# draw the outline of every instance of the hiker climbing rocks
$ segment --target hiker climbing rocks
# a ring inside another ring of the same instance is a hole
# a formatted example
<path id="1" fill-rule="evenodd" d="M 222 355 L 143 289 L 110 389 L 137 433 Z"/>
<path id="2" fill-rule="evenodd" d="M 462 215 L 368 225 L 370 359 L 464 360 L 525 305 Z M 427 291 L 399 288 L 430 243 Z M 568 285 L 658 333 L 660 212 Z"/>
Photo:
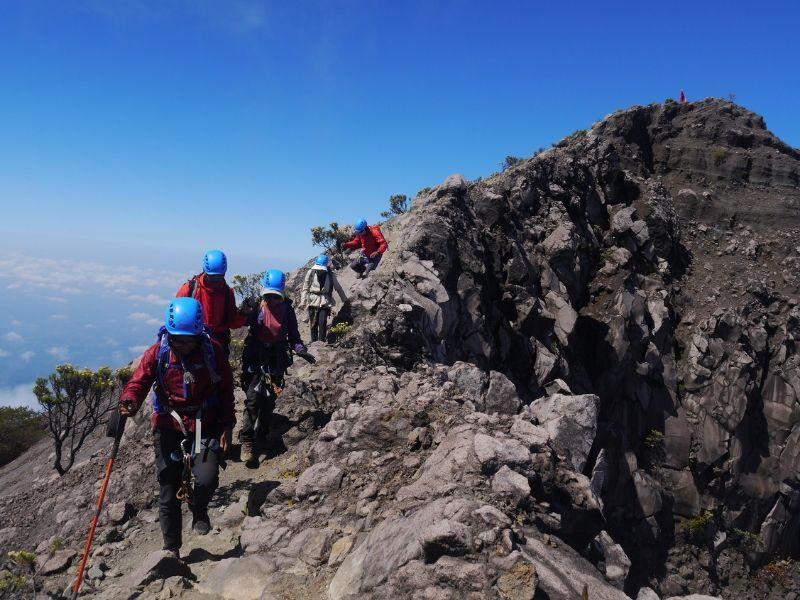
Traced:
<path id="1" fill-rule="evenodd" d="M 159 513 L 165 549 L 178 557 L 182 541 L 181 499 L 186 499 L 193 514 L 192 530 L 202 536 L 210 531 L 208 504 L 218 484 L 218 470 L 230 445 L 235 416 L 232 372 L 221 345 L 213 339 L 203 323 L 203 308 L 194 298 L 176 298 L 167 307 L 165 326 L 160 329 L 158 342 L 144 352 L 139 365 L 120 396 L 120 416 L 132 416 L 138 411 L 152 386 L 153 413 L 152 418 L 157 473 L 160 486 Z"/>
<path id="2" fill-rule="evenodd" d="M 365 277 L 378 266 L 383 254 L 388 250 L 388 245 L 382 233 L 380 226 L 376 225 L 368 226 L 366 219 L 361 219 L 355 223 L 355 236 L 352 240 L 343 244 L 344 249 L 362 249 L 360 255 L 350 263 L 350 268 L 357 272 L 360 277 Z"/>
<path id="3" fill-rule="evenodd" d="M 687 103 L 687 101 L 685 93 L 683 89 L 681 89 L 680 92 L 679 97 L 679 101 L 678 99 L 679 104 L 683 104 Z"/>
<path id="4" fill-rule="evenodd" d="M 202 305 L 205 323 L 211 331 L 211 335 L 221 344 L 226 355 L 229 355 L 229 348 L 231 336 L 230 330 L 242 327 L 247 323 L 247 314 L 237 308 L 234 292 L 228 285 L 225 279 L 225 275 L 227 268 L 227 260 L 225 254 L 219 250 L 210 250 L 205 253 L 203 263 L 203 273 L 193 277 L 178 290 L 176 297 L 189 297 L 197 299 Z"/>
<path id="5" fill-rule="evenodd" d="M 320 254 L 316 259 L 314 264 L 308 271 L 305 277 L 301 295 L 301 305 L 307 307 L 311 332 L 311 341 L 326 341 L 328 320 L 331 309 L 335 304 L 333 292 L 336 291 L 343 303 L 347 303 L 347 297 L 330 265 L 330 257 L 325 254 Z"/>
<path id="6" fill-rule="evenodd" d="M 242 428 L 240 433 L 241 447 L 241 458 L 251 467 L 258 463 L 253 446 L 255 437 L 265 441 L 268 435 L 270 422 L 277 397 L 284 387 L 286 370 L 292 363 L 291 350 L 310 361 L 314 361 L 301 340 L 295 311 L 291 300 L 285 297 L 286 276 L 282 271 L 273 269 L 266 272 L 263 279 L 260 309 L 249 318 L 250 327 L 243 348 L 241 385 L 246 394 Z"/>

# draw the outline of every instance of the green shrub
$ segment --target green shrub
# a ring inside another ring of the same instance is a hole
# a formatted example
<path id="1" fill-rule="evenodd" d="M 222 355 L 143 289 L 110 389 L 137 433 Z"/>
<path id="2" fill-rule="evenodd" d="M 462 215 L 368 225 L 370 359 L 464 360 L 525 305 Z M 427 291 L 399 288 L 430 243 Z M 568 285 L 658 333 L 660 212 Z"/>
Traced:
<path id="1" fill-rule="evenodd" d="M 0 573 L 0 593 L 18 592 L 27 588 L 28 584 L 27 578 L 23 575 L 18 575 L 5 570 Z"/>
<path id="2" fill-rule="evenodd" d="M 24 407 L 0 407 L 0 467 L 20 455 L 37 441 L 46 435 L 44 420 L 41 414 Z"/>
<path id="3" fill-rule="evenodd" d="M 763 540 L 759 534 L 754 533 L 737 528 L 734 528 L 729 531 L 732 541 L 740 545 L 745 551 L 752 552 L 760 550 L 763 546 Z"/>
<path id="4" fill-rule="evenodd" d="M 714 513 L 711 511 L 705 511 L 694 517 L 687 519 L 684 523 L 682 529 L 689 541 L 696 544 L 703 544 L 707 538 L 710 528 L 714 521 Z"/>
<path id="5" fill-rule="evenodd" d="M 316 226 L 311 228 L 312 245 L 320 247 L 330 256 L 334 267 L 338 268 L 342 267 L 345 263 L 343 251 L 343 244 L 352 238 L 354 234 L 354 227 L 351 225 L 341 226 L 336 222 L 331 222 L 328 227 L 320 226 Z"/>
<path id="6" fill-rule="evenodd" d="M 339 335 L 344 335 L 352 331 L 352 327 L 349 323 L 341 322 L 328 329 L 330 334 Z"/>
<path id="7" fill-rule="evenodd" d="M 398 194 L 390 196 L 389 201 L 390 206 L 389 210 L 381 213 L 381 215 L 384 219 L 388 219 L 393 216 L 405 213 L 409 209 L 407 196 L 403 194 Z"/>
<path id="8" fill-rule="evenodd" d="M 17 564 L 22 566 L 26 566 L 31 567 L 35 562 L 37 556 L 33 553 L 28 551 L 22 550 L 18 550 L 16 551 L 9 551 L 7 554 L 8 558 Z"/>
<path id="9" fill-rule="evenodd" d="M 56 371 L 47 378 L 38 378 L 33 390 L 42 409 L 47 422 L 47 431 L 53 443 L 55 453 L 54 468 L 63 476 L 73 465 L 78 452 L 91 433 L 100 425 L 106 423 L 108 414 L 117 407 L 115 391 L 118 383 L 110 368 L 104 366 L 95 372 L 89 369 L 79 369 L 68 364 L 64 364 L 56 366 Z"/>
<path id="10" fill-rule="evenodd" d="M 134 369 L 130 366 L 125 366 L 120 368 L 115 371 L 115 377 L 119 380 L 122 385 L 124 385 L 133 377 Z"/>
<path id="11" fill-rule="evenodd" d="M 229 359 L 231 366 L 234 371 L 239 371 L 242 367 L 242 358 L 244 346 L 244 340 L 240 339 L 231 339 L 230 344 L 230 354 Z"/>
<path id="12" fill-rule="evenodd" d="M 234 275 L 232 279 L 232 288 L 239 297 L 242 303 L 256 303 L 260 297 L 264 272 L 245 275 Z"/>
<path id="13" fill-rule="evenodd" d="M 728 155 L 727 150 L 722 148 L 717 148 L 712 151 L 712 155 L 713 161 L 715 166 L 719 167 L 726 159 Z"/>
<path id="14" fill-rule="evenodd" d="M 52 540 L 51 545 L 51 549 L 54 553 L 64 548 L 64 542 L 60 537 L 56 537 Z"/>
<path id="15" fill-rule="evenodd" d="M 655 429 L 651 429 L 646 435 L 644 439 L 644 444 L 648 449 L 652 450 L 660 448 L 662 446 L 664 437 L 662 433 Z"/>
<path id="16" fill-rule="evenodd" d="M 522 158 L 510 155 L 507 155 L 503 161 L 500 165 L 502 170 L 504 171 L 522 162 L 523 160 Z"/>

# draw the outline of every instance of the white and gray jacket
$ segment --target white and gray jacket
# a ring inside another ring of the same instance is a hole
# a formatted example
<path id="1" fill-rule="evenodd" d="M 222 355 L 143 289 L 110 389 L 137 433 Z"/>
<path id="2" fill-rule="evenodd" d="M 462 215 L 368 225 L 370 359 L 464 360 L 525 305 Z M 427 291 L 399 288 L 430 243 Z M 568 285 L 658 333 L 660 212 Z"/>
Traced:
<path id="1" fill-rule="evenodd" d="M 314 265 L 307 273 L 304 280 L 304 284 L 301 293 L 301 304 L 308 307 L 331 307 L 335 305 L 333 294 L 334 288 L 337 293 L 343 302 L 347 301 L 346 295 L 335 274 L 330 268 L 318 265 Z M 324 280 L 320 286 L 320 279 Z"/>

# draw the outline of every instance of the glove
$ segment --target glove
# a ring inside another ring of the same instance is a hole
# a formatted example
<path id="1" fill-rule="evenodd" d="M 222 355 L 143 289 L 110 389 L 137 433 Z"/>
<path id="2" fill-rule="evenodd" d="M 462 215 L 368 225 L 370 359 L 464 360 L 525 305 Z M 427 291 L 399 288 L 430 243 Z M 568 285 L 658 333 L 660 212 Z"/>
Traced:
<path id="1" fill-rule="evenodd" d="M 307 349 L 304 344 L 300 343 L 296 343 L 293 347 L 295 353 L 298 354 L 302 354 L 307 353 Z"/>

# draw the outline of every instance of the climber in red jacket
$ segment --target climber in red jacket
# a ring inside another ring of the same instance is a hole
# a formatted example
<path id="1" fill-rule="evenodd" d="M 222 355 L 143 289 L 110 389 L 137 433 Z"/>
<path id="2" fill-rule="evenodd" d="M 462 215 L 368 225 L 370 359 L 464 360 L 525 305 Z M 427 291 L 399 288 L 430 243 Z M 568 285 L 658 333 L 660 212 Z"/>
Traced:
<path id="1" fill-rule="evenodd" d="M 247 314 L 237 309 L 235 295 L 225 280 L 225 275 L 227 268 L 227 260 L 225 254 L 219 250 L 210 250 L 205 253 L 203 265 L 203 273 L 194 277 L 188 281 L 178 290 L 176 297 L 192 297 L 198 300 L 202 306 L 206 325 L 211 331 L 213 338 L 221 344 L 226 355 L 229 355 L 230 336 L 230 330 L 240 328 L 247 324 Z"/>
<path id="2" fill-rule="evenodd" d="M 119 414 L 126 417 L 134 416 L 144 402 L 151 387 L 153 408 L 152 420 L 156 470 L 160 486 L 159 515 L 165 550 L 178 558 L 182 540 L 181 499 L 186 498 L 193 515 L 192 529 L 196 534 L 205 535 L 210 531 L 208 504 L 218 484 L 218 473 L 226 452 L 230 448 L 232 431 L 236 422 L 232 371 L 220 345 L 207 334 L 203 322 L 202 308 L 197 300 L 190 298 L 176 298 L 167 308 L 164 327 L 159 331 L 159 341 L 145 351 L 137 368 L 120 395 Z"/>
<path id="3" fill-rule="evenodd" d="M 368 226 L 366 219 L 361 219 L 355 223 L 355 237 L 350 241 L 345 243 L 343 247 L 347 249 L 354 249 L 361 248 L 362 251 L 359 256 L 350 263 L 350 268 L 357 272 L 359 277 L 365 277 L 378 266 L 383 254 L 388 250 L 388 245 L 378 225 Z"/>

